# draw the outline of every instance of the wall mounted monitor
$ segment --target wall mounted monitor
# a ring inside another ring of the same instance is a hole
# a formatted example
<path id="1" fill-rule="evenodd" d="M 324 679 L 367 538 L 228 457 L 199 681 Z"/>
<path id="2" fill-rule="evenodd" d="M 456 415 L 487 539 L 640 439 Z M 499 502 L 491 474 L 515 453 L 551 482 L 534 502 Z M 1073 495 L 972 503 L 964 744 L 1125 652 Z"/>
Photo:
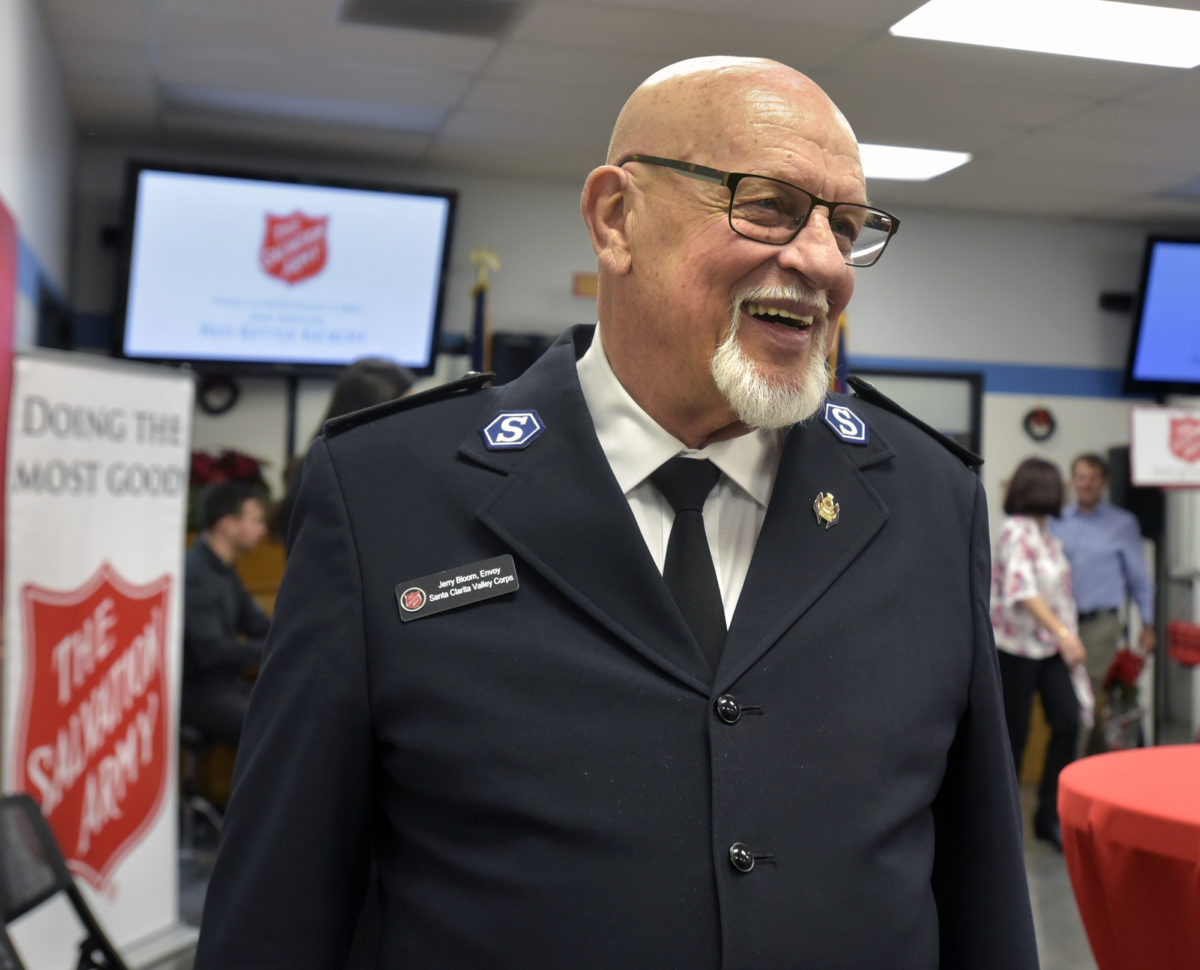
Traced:
<path id="1" fill-rule="evenodd" d="M 284 175 L 265 176 L 131 162 L 126 182 L 125 271 L 119 285 L 113 352 L 126 358 L 185 363 L 205 372 L 320 373 L 366 355 L 392 359 L 424 374 L 432 370 L 439 336 L 456 194 L 446 190 L 317 181 Z"/>
<path id="2" fill-rule="evenodd" d="M 1151 236 L 1146 243 L 1140 289 L 1135 307 L 1134 326 L 1126 364 L 1125 387 L 1127 391 L 1159 395 L 1174 394 L 1200 394 L 1200 238 L 1180 238 Z"/>

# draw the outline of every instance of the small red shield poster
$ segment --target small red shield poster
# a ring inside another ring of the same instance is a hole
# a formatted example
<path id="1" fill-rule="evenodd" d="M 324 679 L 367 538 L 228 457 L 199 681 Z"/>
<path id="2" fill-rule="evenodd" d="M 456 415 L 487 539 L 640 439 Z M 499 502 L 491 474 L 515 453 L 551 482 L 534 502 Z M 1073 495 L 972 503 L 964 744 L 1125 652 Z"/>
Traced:
<path id="1" fill-rule="evenodd" d="M 1193 463 L 1200 460 L 1200 418 L 1192 417 L 1171 417 L 1169 427 L 1169 448 L 1172 453 L 1186 462 Z"/>
<path id="2" fill-rule="evenodd" d="M 1200 488 L 1200 409 L 1192 407 L 1172 407 L 1149 405 L 1130 408 L 1130 476 L 1132 484 L 1142 487 Z"/>
<path id="3" fill-rule="evenodd" d="M 166 795 L 170 757 L 167 645 L 170 576 L 142 586 L 130 585 L 106 561 L 88 581 L 75 590 L 57 591 L 26 583 L 20 591 L 26 676 L 14 752 L 18 786 L 36 796 L 73 871 L 99 890 L 104 888 L 114 867 L 156 820 Z"/>
<path id="4" fill-rule="evenodd" d="M 260 252 L 260 264 L 267 275 L 281 280 L 290 286 L 319 275 L 326 265 L 328 249 L 327 242 L 328 216 L 309 217 L 298 210 L 288 215 L 278 216 L 266 214 L 266 224 Z"/>

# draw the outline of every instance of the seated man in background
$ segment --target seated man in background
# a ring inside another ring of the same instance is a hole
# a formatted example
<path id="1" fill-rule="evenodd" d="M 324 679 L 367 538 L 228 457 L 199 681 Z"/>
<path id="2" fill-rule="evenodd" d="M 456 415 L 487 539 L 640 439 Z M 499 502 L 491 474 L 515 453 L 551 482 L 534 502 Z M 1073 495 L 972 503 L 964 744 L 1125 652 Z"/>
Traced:
<path id="1" fill-rule="evenodd" d="M 266 533 L 264 501 L 258 488 L 245 482 L 227 481 L 207 486 L 199 497 L 200 534 L 185 556 L 184 639 L 184 666 L 182 696 L 182 721 L 201 730 L 207 739 L 237 747 L 249 700 L 251 685 L 245 676 L 245 669 L 259 663 L 270 620 L 252 599 L 233 568 L 237 558 L 255 548 Z"/>

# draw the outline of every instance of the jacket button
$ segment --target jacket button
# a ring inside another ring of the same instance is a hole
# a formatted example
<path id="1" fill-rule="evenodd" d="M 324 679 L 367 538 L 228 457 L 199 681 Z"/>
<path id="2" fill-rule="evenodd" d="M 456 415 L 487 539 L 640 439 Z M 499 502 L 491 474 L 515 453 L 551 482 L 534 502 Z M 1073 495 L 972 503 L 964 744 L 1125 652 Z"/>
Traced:
<path id="1" fill-rule="evenodd" d="M 753 869 L 755 864 L 753 855 L 750 849 L 744 844 L 740 842 L 736 842 L 729 848 L 729 855 L 730 861 L 734 868 L 740 872 L 747 873 Z"/>
<path id="2" fill-rule="evenodd" d="M 733 696 L 728 694 L 724 694 L 719 697 L 715 704 L 715 709 L 718 716 L 721 720 L 727 724 L 734 724 L 741 718 L 741 710 L 740 706 Z"/>

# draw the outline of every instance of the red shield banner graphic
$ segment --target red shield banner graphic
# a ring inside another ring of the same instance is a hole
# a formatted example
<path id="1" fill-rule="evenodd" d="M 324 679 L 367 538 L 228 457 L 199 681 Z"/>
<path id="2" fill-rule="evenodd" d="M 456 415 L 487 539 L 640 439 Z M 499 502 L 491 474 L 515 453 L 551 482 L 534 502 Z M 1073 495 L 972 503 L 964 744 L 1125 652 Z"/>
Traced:
<path id="1" fill-rule="evenodd" d="M 265 273 L 292 285 L 320 274 L 326 263 L 328 216 L 308 217 L 298 210 L 288 215 L 276 216 L 266 213 L 266 227 L 260 251 L 260 263 Z"/>
<path id="2" fill-rule="evenodd" d="M 1187 417 L 1181 418 L 1172 417 L 1170 421 L 1169 440 L 1170 451 L 1178 457 L 1187 462 L 1192 463 L 1200 460 L 1200 418 Z"/>
<path id="3" fill-rule="evenodd" d="M 20 594 L 24 637 L 25 679 L 20 700 L 12 769 L 16 788 L 30 792 L 41 805 L 73 871 L 98 889 L 105 889 L 114 866 L 134 847 L 159 814 L 167 788 L 169 755 L 167 654 L 166 647 L 170 576 L 143 586 L 130 585 L 105 562 L 93 577 L 77 590 L 62 592 L 26 585 Z"/>

